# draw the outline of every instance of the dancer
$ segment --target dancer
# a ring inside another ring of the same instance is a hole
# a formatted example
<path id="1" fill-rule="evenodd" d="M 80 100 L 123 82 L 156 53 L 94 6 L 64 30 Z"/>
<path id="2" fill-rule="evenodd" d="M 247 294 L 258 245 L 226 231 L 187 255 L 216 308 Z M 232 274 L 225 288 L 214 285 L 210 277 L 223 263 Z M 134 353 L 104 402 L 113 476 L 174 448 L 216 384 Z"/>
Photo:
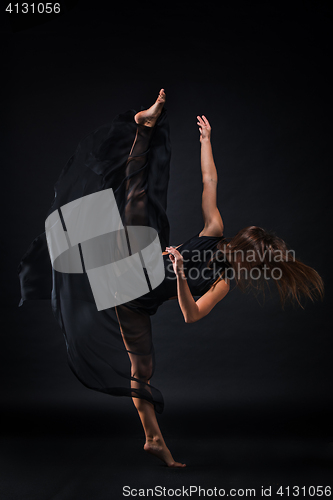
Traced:
<path id="1" fill-rule="evenodd" d="M 86 273 L 78 274 L 61 273 L 50 268 L 45 232 L 38 236 L 29 247 L 18 268 L 22 298 L 20 304 L 29 299 L 51 299 L 52 309 L 65 337 L 69 366 L 80 381 L 89 388 L 109 394 L 131 397 L 140 418 L 145 435 L 144 450 L 159 458 L 169 467 L 185 467 L 183 463 L 175 461 L 164 440 L 157 421 L 156 412 L 161 413 L 164 405 L 161 392 L 151 384 L 155 366 L 150 316 L 167 300 L 177 298 L 186 323 L 193 323 L 207 315 L 229 292 L 231 278 L 242 289 L 252 286 L 260 291 L 270 279 L 276 284 L 283 304 L 290 299 L 300 304 L 303 296 L 312 300 L 323 297 L 323 281 L 315 270 L 294 258 L 283 240 L 257 226 L 245 227 L 229 240 L 224 237 L 224 225 L 216 203 L 217 173 L 212 152 L 210 123 L 205 116 L 197 116 L 201 144 L 202 198 L 203 228 L 199 233 L 176 247 L 169 246 L 169 226 L 166 214 L 166 198 L 169 176 L 170 153 L 169 134 L 165 108 L 166 94 L 162 88 L 156 101 L 150 108 L 138 112 L 131 110 L 119 116 L 110 124 L 100 127 L 82 140 L 73 156 L 69 159 L 55 186 L 55 198 L 46 217 L 67 203 L 89 194 L 112 188 L 124 226 L 151 226 L 158 232 L 163 251 L 165 277 L 162 283 L 141 297 L 105 310 L 97 310 Z"/>

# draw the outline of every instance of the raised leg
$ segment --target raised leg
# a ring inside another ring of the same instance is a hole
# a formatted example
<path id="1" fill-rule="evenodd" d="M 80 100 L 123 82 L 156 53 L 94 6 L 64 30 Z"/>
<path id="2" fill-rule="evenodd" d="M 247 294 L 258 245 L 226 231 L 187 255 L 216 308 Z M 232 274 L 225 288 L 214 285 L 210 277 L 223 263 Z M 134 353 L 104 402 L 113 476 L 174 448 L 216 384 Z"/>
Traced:
<path id="1" fill-rule="evenodd" d="M 153 127 L 148 127 L 144 125 L 138 124 L 135 139 L 133 144 L 127 161 L 125 173 L 127 178 L 125 190 L 126 190 L 126 196 L 124 216 L 124 225 L 148 225 L 148 206 L 147 199 L 148 177 L 148 172 L 149 168 L 148 163 L 149 145 L 154 130 Z"/>
<path id="2" fill-rule="evenodd" d="M 127 161 L 125 173 L 127 178 L 126 187 L 126 203 L 124 217 L 124 225 L 148 225 L 148 211 L 147 194 L 148 168 L 147 164 L 148 160 L 150 142 L 154 131 L 154 126 L 162 110 L 166 97 L 162 88 L 156 101 L 149 109 L 138 112 L 134 118 L 138 125 L 135 138 Z"/>
<path id="3" fill-rule="evenodd" d="M 134 120 L 139 124 L 143 124 L 149 127 L 153 127 L 155 124 L 161 112 L 163 107 L 166 100 L 166 96 L 164 90 L 165 89 L 161 89 L 158 96 L 156 101 L 151 107 L 146 110 L 141 111 L 135 115 Z"/>

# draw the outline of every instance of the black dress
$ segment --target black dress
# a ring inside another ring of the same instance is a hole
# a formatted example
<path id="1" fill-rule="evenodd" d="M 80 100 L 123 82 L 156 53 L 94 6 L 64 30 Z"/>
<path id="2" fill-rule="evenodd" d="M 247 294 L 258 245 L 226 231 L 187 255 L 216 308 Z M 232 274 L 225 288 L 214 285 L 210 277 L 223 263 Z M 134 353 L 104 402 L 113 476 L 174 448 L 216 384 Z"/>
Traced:
<path id="1" fill-rule="evenodd" d="M 161 413 L 164 405 L 162 393 L 150 383 L 155 367 L 150 316 L 155 313 L 162 303 L 177 295 L 177 281 L 168 255 L 163 256 L 165 278 L 158 286 L 140 297 L 122 304 L 98 311 L 86 273 L 69 273 L 56 271 L 51 264 L 45 231 L 30 244 L 18 267 L 22 297 L 19 306 L 28 299 L 51 299 L 52 310 L 65 338 L 69 365 L 74 374 L 86 387 L 112 395 L 144 398 L 153 403 L 156 411 Z M 132 110 L 117 116 L 112 122 L 102 126 L 90 133 L 82 140 L 62 171 L 54 187 L 55 196 L 46 218 L 67 203 L 93 193 L 112 188 L 124 227 L 131 226 L 148 226 L 156 230 L 163 250 L 169 245 L 169 224 L 166 212 L 167 193 L 171 152 L 167 114 L 164 108 L 154 128 L 136 124 L 134 118 L 136 111 Z M 207 264 L 222 238 L 201 237 L 197 234 L 182 244 L 178 249 L 184 257 L 185 274 L 193 296 L 201 296 L 208 290 L 225 264 L 208 268 Z"/>

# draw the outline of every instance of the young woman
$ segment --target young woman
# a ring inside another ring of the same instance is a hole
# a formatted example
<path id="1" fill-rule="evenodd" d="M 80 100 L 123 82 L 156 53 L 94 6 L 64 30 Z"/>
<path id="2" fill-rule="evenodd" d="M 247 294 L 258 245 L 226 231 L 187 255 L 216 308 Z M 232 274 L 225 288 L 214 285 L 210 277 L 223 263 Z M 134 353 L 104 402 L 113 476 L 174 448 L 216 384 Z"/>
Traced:
<path id="1" fill-rule="evenodd" d="M 217 173 L 212 153 L 210 124 L 205 116 L 197 117 L 201 144 L 202 198 L 203 228 L 199 233 L 175 248 L 169 246 L 169 225 L 166 213 L 166 199 L 169 176 L 170 152 L 169 133 L 164 104 L 167 96 L 162 88 L 156 101 L 149 109 L 138 112 L 131 110 L 115 118 L 113 122 L 98 128 L 84 138 L 64 168 L 55 186 L 55 197 L 46 217 L 73 200 L 111 188 L 125 228 L 132 226 L 148 226 L 157 230 L 163 253 L 165 276 L 161 284 L 140 297 L 107 309 L 97 310 L 87 273 L 61 273 L 51 267 L 45 232 L 35 238 L 20 262 L 18 270 L 21 284 L 21 305 L 28 299 L 51 299 L 52 310 L 63 332 L 67 348 L 69 366 L 80 381 L 89 388 L 109 394 L 131 397 L 142 423 L 146 439 L 144 450 L 158 457 L 169 467 L 184 467 L 185 464 L 175 461 L 162 436 L 156 417 L 163 409 L 162 393 L 150 383 L 155 368 L 150 316 L 167 300 L 177 298 L 186 323 L 193 323 L 205 316 L 227 295 L 230 286 L 229 279 L 234 278 L 237 285 L 242 288 L 252 285 L 259 290 L 272 277 L 279 290 L 282 303 L 289 299 L 299 302 L 302 296 L 312 299 L 323 297 L 323 282 L 316 271 L 293 257 L 283 240 L 255 226 L 245 228 L 227 242 L 223 235 L 223 222 L 216 204 Z"/>

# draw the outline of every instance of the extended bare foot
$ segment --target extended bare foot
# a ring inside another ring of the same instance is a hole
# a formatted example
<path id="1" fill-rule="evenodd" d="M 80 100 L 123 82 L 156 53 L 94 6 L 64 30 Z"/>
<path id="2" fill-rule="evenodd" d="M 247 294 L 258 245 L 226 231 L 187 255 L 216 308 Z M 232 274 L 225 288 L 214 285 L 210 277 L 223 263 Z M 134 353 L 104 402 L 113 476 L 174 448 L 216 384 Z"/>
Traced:
<path id="1" fill-rule="evenodd" d="M 137 124 L 141 124 L 150 127 L 154 127 L 157 120 L 162 111 L 162 109 L 166 100 L 166 95 L 163 88 L 161 89 L 157 98 L 155 102 L 149 109 L 141 111 L 136 114 L 134 118 Z"/>
<path id="2" fill-rule="evenodd" d="M 186 467 L 186 464 L 181 463 L 174 460 L 169 449 L 167 447 L 164 442 L 158 439 L 147 440 L 144 446 L 144 450 L 165 462 L 168 467 L 172 467 L 176 468 L 181 467 Z"/>

